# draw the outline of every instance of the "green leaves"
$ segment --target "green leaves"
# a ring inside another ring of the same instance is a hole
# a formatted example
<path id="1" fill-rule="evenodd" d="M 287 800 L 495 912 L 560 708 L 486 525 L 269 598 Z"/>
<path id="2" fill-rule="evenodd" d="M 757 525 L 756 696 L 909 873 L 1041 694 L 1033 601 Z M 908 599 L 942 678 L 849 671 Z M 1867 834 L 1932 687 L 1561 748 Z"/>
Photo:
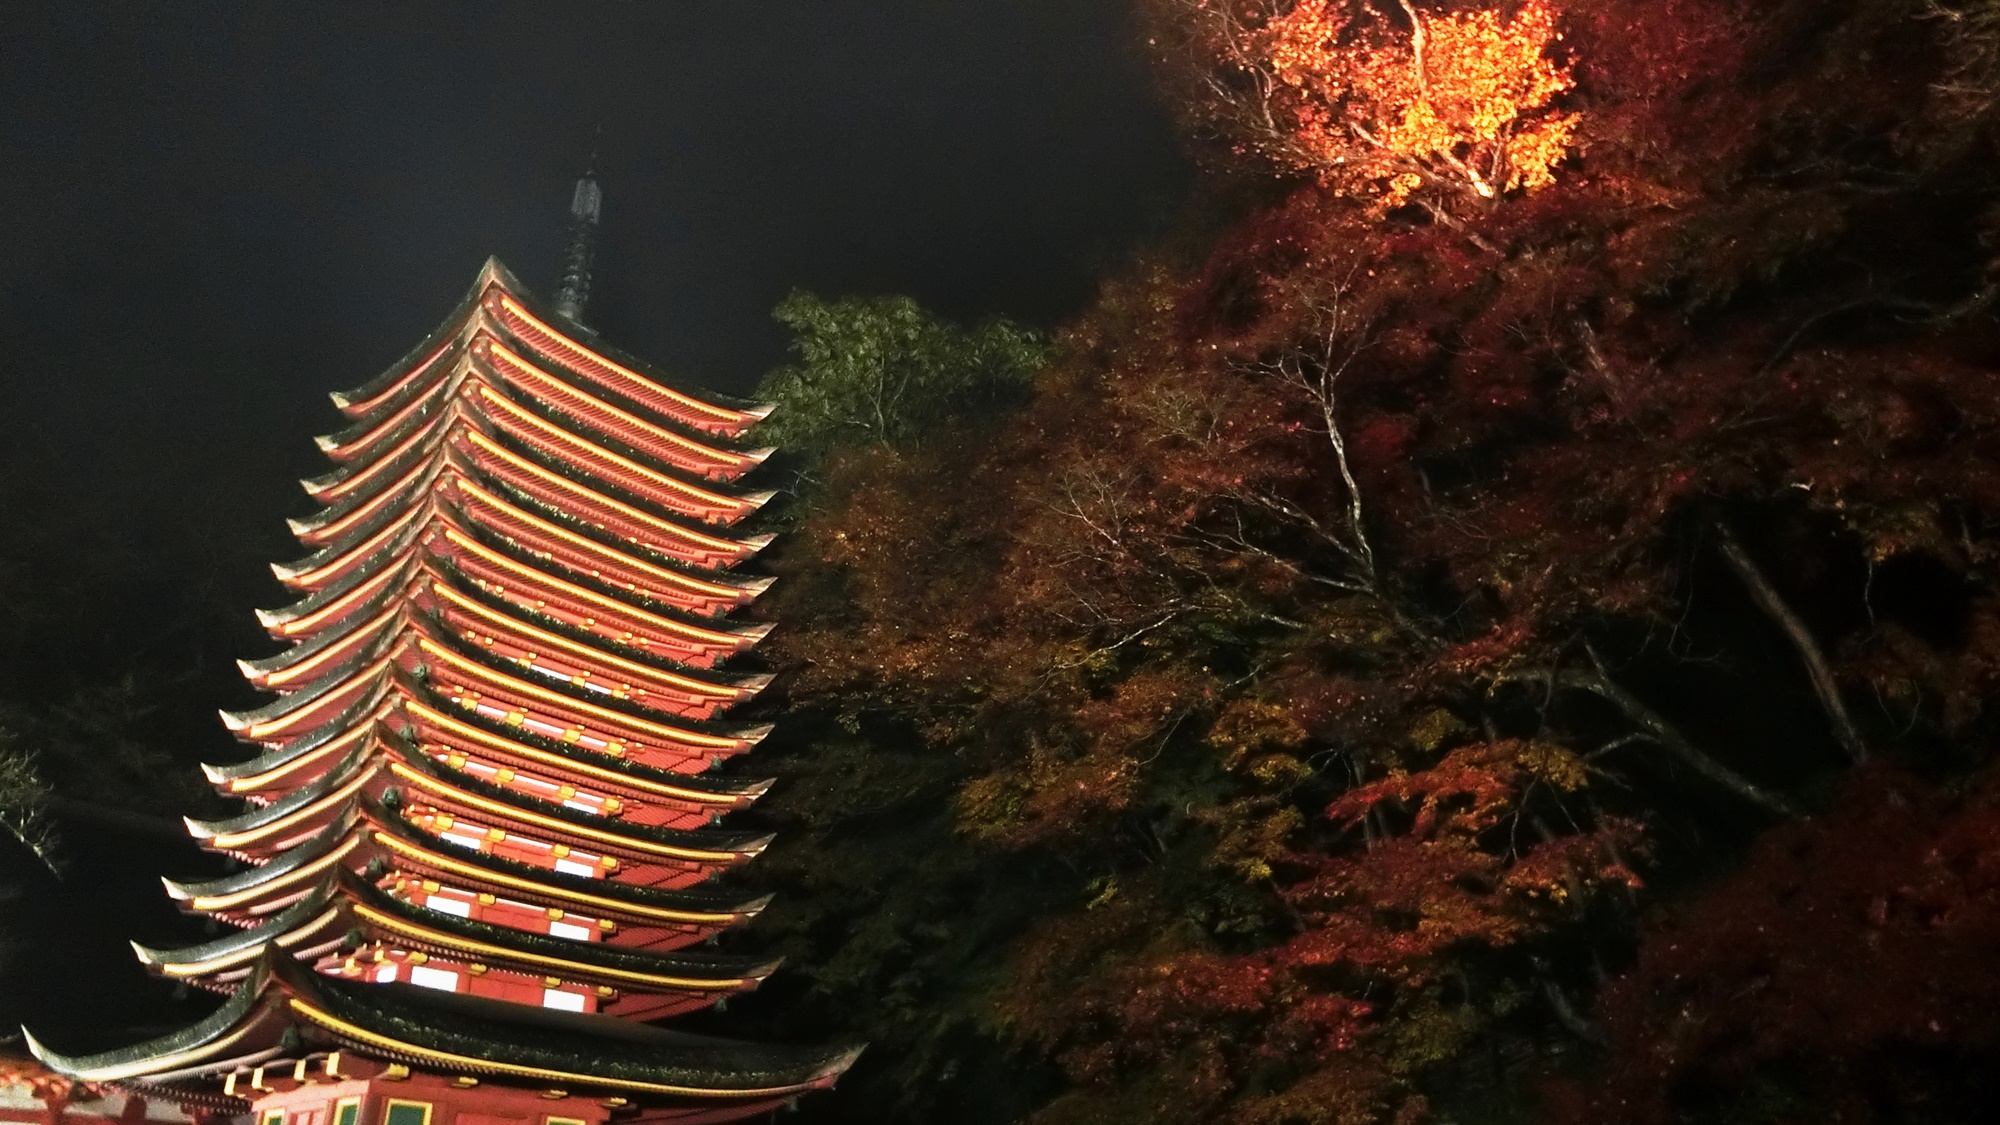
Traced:
<path id="1" fill-rule="evenodd" d="M 994 414 L 1024 397 L 1031 377 L 1047 360 L 1048 348 L 1040 333 L 997 317 L 968 330 L 932 315 L 907 296 L 826 299 L 800 291 L 790 295 L 775 308 L 773 317 L 793 330 L 796 362 L 768 373 L 758 395 L 778 408 L 759 430 L 760 438 L 791 452 L 819 459 L 841 447 L 864 446 L 897 449 L 909 446 L 949 422 L 971 422 Z"/>

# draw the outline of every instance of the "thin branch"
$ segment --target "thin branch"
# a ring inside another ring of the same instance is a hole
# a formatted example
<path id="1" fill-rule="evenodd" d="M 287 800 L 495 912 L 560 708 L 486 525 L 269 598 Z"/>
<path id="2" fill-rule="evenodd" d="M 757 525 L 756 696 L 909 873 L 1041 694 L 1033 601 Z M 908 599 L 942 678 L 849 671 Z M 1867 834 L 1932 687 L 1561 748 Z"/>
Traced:
<path id="1" fill-rule="evenodd" d="M 1592 761 L 1610 754 L 1627 746 L 1650 741 L 1647 735 L 1640 733 L 1630 733 L 1611 740 L 1583 756 L 1585 761 Z"/>
<path id="2" fill-rule="evenodd" d="M 1699 748 L 1667 720 L 1610 678 L 1594 650 L 1588 650 L 1594 666 L 1589 670 L 1569 669 L 1517 673 L 1508 678 L 1521 682 L 1550 683 L 1559 688 L 1586 691 L 1616 706 L 1646 737 L 1699 776 L 1776 815 L 1791 819 L 1799 814 L 1789 802 L 1721 764 Z"/>
<path id="3" fill-rule="evenodd" d="M 1586 319 L 1579 317 L 1575 321 L 1575 328 L 1584 348 L 1586 357 L 1592 369 L 1607 388 L 1609 396 L 1622 412 L 1624 392 L 1622 382 L 1603 354 L 1597 334 Z"/>
<path id="4" fill-rule="evenodd" d="M 1718 521 L 1715 525 L 1720 537 L 1722 556 L 1746 587 L 1759 608 L 1784 631 L 1796 649 L 1832 726 L 1835 739 L 1850 759 L 1857 764 L 1868 759 L 1867 748 L 1840 695 L 1839 690 L 1824 655 L 1808 629 L 1777 592 L 1728 527 Z"/>
<path id="5" fill-rule="evenodd" d="M 1322 375 L 1323 393 L 1319 399 L 1329 441 L 1347 494 L 1349 529 L 1354 538 L 1360 562 L 1372 585 L 1376 580 L 1376 560 L 1372 546 L 1366 534 L 1362 494 L 1350 465 L 1344 436 L 1335 418 L 1335 401 L 1332 386 L 1338 372 Z"/>
<path id="6" fill-rule="evenodd" d="M 33 756 L 0 746 L 0 825 L 54 875 L 60 878 L 62 873 L 56 848 L 57 838 L 50 816 L 53 794 L 38 773 Z"/>
<path id="7" fill-rule="evenodd" d="M 1944 324 L 1981 312 L 2000 298 L 2000 284 L 1987 284 L 1959 301 L 1948 305 L 1891 295 L 1871 293 L 1841 302 L 1806 317 L 1774 350 L 1757 372 L 1757 378 L 1764 378 L 1777 368 L 1812 329 L 1829 318 L 1864 308 L 1881 308 L 1929 315 L 1918 318 L 1919 323 Z"/>
<path id="8" fill-rule="evenodd" d="M 1566 995 L 1555 982 L 1547 978 L 1540 978 L 1539 983 L 1541 992 L 1557 1022 L 1573 1035 L 1586 1042 L 1599 1046 L 1605 1045 L 1607 1040 L 1602 1031 L 1575 1009 Z"/>
<path id="9" fill-rule="evenodd" d="M 1412 24 L 1413 68 L 1420 96 L 1428 103 L 1431 99 L 1428 80 L 1426 53 L 1427 43 L 1426 31 L 1421 18 L 1409 0 L 1397 0 Z"/>
<path id="10" fill-rule="evenodd" d="M 1432 218 L 1464 237 L 1480 250 L 1497 255 L 1503 254 L 1499 247 L 1470 228 L 1432 201 L 1418 196 L 1415 201 L 1425 208 Z"/>
<path id="11" fill-rule="evenodd" d="M 1610 678 L 1595 650 L 1585 646 L 1593 665 L 1589 671 L 1573 670 L 1564 673 L 1564 686 L 1574 686 L 1589 691 L 1617 707 L 1659 745 L 1693 771 L 1748 801 L 1783 817 L 1795 817 L 1798 813 L 1785 799 L 1764 789 L 1723 765 L 1697 747 L 1667 720 Z"/>
<path id="12" fill-rule="evenodd" d="M 16 818 L 9 815 L 0 814 L 0 825 L 32 855 L 52 875 L 60 879 L 63 875 L 49 831 L 33 817 Z"/>
<path id="13" fill-rule="evenodd" d="M 1295 350 L 1273 365 L 1282 377 L 1303 391 L 1320 412 L 1322 431 L 1333 453 L 1346 495 L 1345 536 L 1336 534 L 1294 506 L 1275 497 L 1261 496 L 1259 501 L 1300 521 L 1348 558 L 1358 572 L 1356 580 L 1372 592 L 1379 590 L 1376 558 L 1367 533 L 1363 496 L 1349 461 L 1344 434 L 1339 424 L 1337 386 L 1341 377 L 1370 345 L 1366 326 L 1350 334 L 1343 313 L 1344 286 L 1336 289 L 1328 305 L 1318 310 L 1320 317 L 1318 355 L 1310 357 Z M 1307 371 L 1309 361 L 1316 371 Z"/>

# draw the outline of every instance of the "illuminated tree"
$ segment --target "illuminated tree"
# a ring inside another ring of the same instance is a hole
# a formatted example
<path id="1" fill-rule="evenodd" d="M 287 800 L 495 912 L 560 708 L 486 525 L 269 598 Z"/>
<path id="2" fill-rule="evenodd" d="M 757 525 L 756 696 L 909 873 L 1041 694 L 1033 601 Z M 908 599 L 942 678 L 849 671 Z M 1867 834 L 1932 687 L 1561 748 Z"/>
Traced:
<path id="1" fill-rule="evenodd" d="M 893 939 L 828 918 L 801 919 L 796 963 L 893 947 L 898 968 L 878 980 L 822 973 L 835 1002 L 901 1031 L 912 1099 L 974 1088 L 977 1041 L 1052 1065 L 1064 1084 L 1024 1071 L 1021 1102 L 981 1118 L 1051 1125 L 1352 1125 L 1493 1119 L 1550 1066 L 1575 1070 L 1574 1122 L 1710 1119 L 1715 1095 L 1763 1110 L 1773 1089 L 1850 1121 L 1846 1090 L 1985 1095 L 2000 1052 L 1990 974 L 1972 961 L 1992 946 L 2000 711 L 2000 386 L 1991 378 L 2000 222 L 1987 162 L 2000 112 L 1981 98 L 1988 1 L 1602 0 L 1553 13 L 1532 3 L 1151 0 L 1156 45 L 1177 53 L 1191 114 L 1264 165 L 1308 173 L 1230 194 L 1208 254 L 1138 262 L 1065 330 L 1022 409 L 976 441 L 844 455 L 793 544 L 779 596 L 799 601 L 772 647 L 797 702 L 839 719 L 825 784 L 778 798 L 848 820 L 820 846 L 852 859 L 856 896 L 897 888 L 873 913 L 923 921 Z M 895 761 L 896 800 L 857 800 L 848 738 Z M 1384 213 L 1406 172 L 1434 224 Z M 1572 132 L 1589 170 L 1541 193 Z M 1540 157 L 1479 146 L 1558 136 Z"/>
<path id="2" fill-rule="evenodd" d="M 796 363 L 771 371 L 758 393 L 777 408 L 761 432 L 764 439 L 812 456 L 842 446 L 869 445 L 896 449 L 950 418 L 965 419 L 1017 398 L 1045 356 L 1043 341 L 1035 331 L 996 317 L 967 330 L 932 315 L 907 296 L 829 300 L 795 291 L 776 307 L 773 317 L 792 330 Z"/>
<path id="3" fill-rule="evenodd" d="M 46 864 L 54 865 L 54 834 L 47 810 L 51 792 L 41 777 L 32 755 L 17 746 L 10 732 L 0 727 L 0 827 Z"/>
<path id="4" fill-rule="evenodd" d="M 1509 15 L 1497 9 L 1429 14 L 1402 0 L 1390 11 L 1381 0 L 1274 0 L 1155 0 L 1160 16 L 1153 44 L 1165 48 L 1193 122 L 1225 139 L 1236 153 L 1317 178 L 1342 193 L 1368 198 L 1380 210 L 1415 200 L 1437 207 L 1426 195 L 1492 199 L 1513 189 L 1533 190 L 1553 183 L 1553 168 L 1566 156 L 1578 118 L 1552 104 L 1574 84 L 1569 67 L 1549 56 L 1561 39 L 1551 6 L 1532 0 Z"/>

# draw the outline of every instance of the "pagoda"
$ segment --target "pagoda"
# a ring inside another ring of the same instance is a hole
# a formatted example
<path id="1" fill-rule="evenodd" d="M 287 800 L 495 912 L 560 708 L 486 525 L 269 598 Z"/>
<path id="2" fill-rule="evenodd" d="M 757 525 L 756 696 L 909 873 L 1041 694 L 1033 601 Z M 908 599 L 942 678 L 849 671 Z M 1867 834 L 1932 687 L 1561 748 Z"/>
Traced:
<path id="1" fill-rule="evenodd" d="M 276 1125 L 695 1125 L 750 1117 L 832 1084 L 860 1050 L 748 1044 L 671 1030 L 645 1022 L 697 1011 L 757 987 L 777 963 L 707 947 L 769 901 L 715 880 L 765 849 L 770 837 L 726 825 L 771 784 L 715 769 L 754 748 L 770 729 L 726 720 L 770 680 L 729 666 L 770 629 L 735 616 L 771 583 L 736 571 L 771 539 L 733 530 L 772 496 L 741 483 L 771 452 L 744 439 L 770 409 L 682 385 L 598 340 L 581 322 L 601 194 L 587 176 L 573 196 L 571 252 L 556 301 L 543 306 L 495 259 L 485 263 L 466 298 L 428 339 L 375 380 L 332 397 L 347 426 L 317 441 L 334 468 L 302 483 L 320 509 L 290 526 L 309 553 L 272 569 L 297 600 L 257 617 L 285 651 L 240 667 L 272 701 L 222 719 L 255 756 L 204 770 L 219 791 L 247 803 L 240 816 L 186 824 L 204 847 L 242 862 L 236 874 L 166 887 L 184 909 L 235 930 L 191 949 L 134 948 L 153 973 L 228 997 L 208 1019 L 163 1038 L 95 1056 L 69 1057 L 27 1038 L 42 1063 L 77 1080 Z"/>

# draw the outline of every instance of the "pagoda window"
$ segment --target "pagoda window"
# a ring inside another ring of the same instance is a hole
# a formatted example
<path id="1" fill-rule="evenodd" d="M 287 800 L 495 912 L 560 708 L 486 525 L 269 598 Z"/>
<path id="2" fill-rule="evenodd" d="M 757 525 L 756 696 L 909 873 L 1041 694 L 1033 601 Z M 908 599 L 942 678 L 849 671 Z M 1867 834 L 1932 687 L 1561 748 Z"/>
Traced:
<path id="1" fill-rule="evenodd" d="M 574 787 L 479 760 L 456 755 L 448 750 L 435 755 L 446 764 L 489 782 L 562 804 L 574 810 L 597 816 L 606 815 L 608 800 L 604 796 L 578 790 Z"/>
<path id="2" fill-rule="evenodd" d="M 337 1102 L 333 1114 L 331 1125 L 358 1125 L 360 1110 L 360 1098 L 345 1098 Z"/>
<path id="3" fill-rule="evenodd" d="M 470 919 L 472 915 L 472 904 L 464 900 L 440 894 L 427 894 L 424 905 L 433 910 L 463 918 Z"/>
<path id="4" fill-rule="evenodd" d="M 588 998 L 581 993 L 551 988 L 544 988 L 542 998 L 542 1007 L 575 1012 L 584 1012 L 588 1005 Z"/>
<path id="5" fill-rule="evenodd" d="M 394 1099 L 390 1099 L 387 1104 L 383 1125 L 430 1125 L 432 1112 L 432 1103 Z"/>
<path id="6" fill-rule="evenodd" d="M 582 1119 L 550 1116 L 545 1118 L 544 1125 L 587 1125 Z"/>
<path id="7" fill-rule="evenodd" d="M 458 991 L 462 980 L 461 974 L 453 970 L 433 968 L 426 965 L 410 965 L 408 972 L 409 983 L 422 987 L 443 991 L 454 992 Z"/>
<path id="8" fill-rule="evenodd" d="M 494 841 L 491 851 L 501 856 L 571 874 L 592 878 L 602 877 L 606 863 L 600 855 L 578 851 L 531 837 L 508 833 L 499 829 L 488 829 L 488 838 Z"/>
<path id="9" fill-rule="evenodd" d="M 272 1110 L 266 1112 L 263 1117 L 263 1125 L 283 1125 L 284 1121 L 285 1115 L 283 1110 Z"/>
<path id="10" fill-rule="evenodd" d="M 546 909 L 506 899 L 497 898 L 491 903 L 485 905 L 477 917 L 482 920 L 533 932 L 542 930 L 546 916 Z"/>

